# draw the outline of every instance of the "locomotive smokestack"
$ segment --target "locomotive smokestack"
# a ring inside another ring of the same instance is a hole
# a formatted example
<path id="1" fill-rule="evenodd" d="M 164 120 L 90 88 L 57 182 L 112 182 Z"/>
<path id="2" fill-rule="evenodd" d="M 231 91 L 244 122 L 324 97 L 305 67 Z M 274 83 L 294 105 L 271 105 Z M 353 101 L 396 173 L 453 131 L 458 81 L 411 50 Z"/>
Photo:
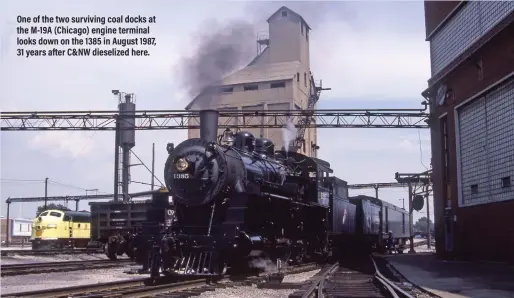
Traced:
<path id="1" fill-rule="evenodd" d="M 218 111 L 214 110 L 201 110 L 200 113 L 200 138 L 206 140 L 210 142 L 217 142 L 218 122 Z"/>

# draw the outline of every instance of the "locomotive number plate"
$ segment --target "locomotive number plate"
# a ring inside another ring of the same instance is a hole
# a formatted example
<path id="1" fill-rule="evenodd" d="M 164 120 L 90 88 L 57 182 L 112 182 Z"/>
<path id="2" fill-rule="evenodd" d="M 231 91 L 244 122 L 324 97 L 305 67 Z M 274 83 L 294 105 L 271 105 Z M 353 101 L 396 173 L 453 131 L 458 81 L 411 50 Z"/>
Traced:
<path id="1" fill-rule="evenodd" d="M 190 179 L 191 177 L 189 173 L 174 173 L 174 178 L 177 179 Z"/>

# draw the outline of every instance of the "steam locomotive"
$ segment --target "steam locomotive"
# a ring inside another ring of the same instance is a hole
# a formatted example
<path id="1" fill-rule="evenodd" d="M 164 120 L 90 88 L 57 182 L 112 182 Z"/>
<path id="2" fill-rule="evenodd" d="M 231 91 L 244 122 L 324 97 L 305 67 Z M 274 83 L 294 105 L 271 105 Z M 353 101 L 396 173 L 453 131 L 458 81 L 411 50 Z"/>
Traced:
<path id="1" fill-rule="evenodd" d="M 143 264 L 143 272 L 149 270 L 152 278 L 163 275 L 179 275 L 214 276 L 226 274 L 228 268 L 249 267 L 259 267 L 263 260 L 279 267 L 286 263 L 295 263 L 316 259 L 321 260 L 342 251 L 355 240 L 356 227 L 366 227 L 373 222 L 365 205 L 349 202 L 347 182 L 335 177 L 329 177 L 333 172 L 328 162 L 285 150 L 275 151 L 274 144 L 268 139 L 254 137 L 251 133 L 241 131 L 234 134 L 228 129 L 218 141 L 218 112 L 214 110 L 202 110 L 200 114 L 200 138 L 187 139 L 175 147 L 168 143 L 168 158 L 165 165 L 165 182 L 173 201 L 173 210 L 169 209 L 168 194 L 154 196 L 152 212 L 147 218 L 153 218 L 153 222 L 148 222 L 139 234 L 136 260 Z M 360 225 L 355 225 L 358 209 L 362 215 Z M 383 227 L 379 227 L 378 233 L 383 234 Z"/>

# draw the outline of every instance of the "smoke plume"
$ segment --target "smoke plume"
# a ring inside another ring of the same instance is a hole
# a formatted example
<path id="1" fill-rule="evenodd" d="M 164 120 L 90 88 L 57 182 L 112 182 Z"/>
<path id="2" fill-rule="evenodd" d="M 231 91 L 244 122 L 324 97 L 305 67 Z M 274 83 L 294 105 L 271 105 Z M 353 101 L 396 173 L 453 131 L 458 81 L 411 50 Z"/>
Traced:
<path id="1" fill-rule="evenodd" d="M 249 267 L 252 268 L 257 268 L 262 270 L 267 273 L 270 273 L 278 271 L 278 269 L 275 263 L 274 263 L 269 259 L 264 258 L 260 258 L 258 259 L 252 259 L 249 263 Z"/>
<path id="2" fill-rule="evenodd" d="M 261 27 L 267 31 L 266 19 L 282 6 L 286 6 L 304 17 L 313 30 L 329 18 L 335 18 L 347 21 L 355 17 L 355 13 L 346 2 L 318 1 L 307 2 L 299 1 L 283 1 L 263 2 L 257 1 L 244 4 L 247 13 L 244 20 L 234 20 L 221 24 L 211 20 L 203 25 L 197 34 L 192 35 L 197 46 L 188 57 L 183 57 L 178 65 L 181 76 L 181 87 L 188 91 L 189 101 L 203 92 L 203 96 L 197 102 L 195 108 L 202 109 L 216 107 L 216 90 L 206 87 L 219 85 L 223 78 L 248 64 L 256 56 L 256 38 L 257 28 Z M 246 20 L 250 15 L 250 21 Z"/>
<path id="3" fill-rule="evenodd" d="M 292 118 L 288 118 L 286 125 L 282 130 L 282 136 L 284 144 L 284 149 L 287 153 L 288 152 L 290 144 L 295 138 L 297 134 L 297 130 L 294 124 L 291 119 Z"/>
<path id="4" fill-rule="evenodd" d="M 194 37 L 198 42 L 196 49 L 192 53 L 189 57 L 184 57 L 179 66 L 183 75 L 182 80 L 183 87 L 187 89 L 191 99 L 195 97 L 201 92 L 206 92 L 205 101 L 199 102 L 199 109 L 211 108 L 216 104 L 210 100 L 215 93 L 213 89 L 205 87 L 219 85 L 224 77 L 237 70 L 246 64 L 250 62 L 255 55 L 255 38 L 254 26 L 247 22 L 240 20 L 235 20 L 221 26 L 219 24 L 209 23 L 198 35 Z"/>

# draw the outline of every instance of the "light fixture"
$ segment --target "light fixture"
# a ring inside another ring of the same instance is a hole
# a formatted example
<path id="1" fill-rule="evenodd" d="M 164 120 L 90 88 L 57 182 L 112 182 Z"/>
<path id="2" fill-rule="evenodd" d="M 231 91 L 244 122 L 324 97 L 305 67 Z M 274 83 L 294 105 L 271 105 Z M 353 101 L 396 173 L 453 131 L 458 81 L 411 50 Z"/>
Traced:
<path id="1" fill-rule="evenodd" d="M 183 172 L 188 169 L 189 164 L 186 159 L 182 158 L 179 158 L 176 162 L 175 164 L 176 168 L 179 172 Z"/>

